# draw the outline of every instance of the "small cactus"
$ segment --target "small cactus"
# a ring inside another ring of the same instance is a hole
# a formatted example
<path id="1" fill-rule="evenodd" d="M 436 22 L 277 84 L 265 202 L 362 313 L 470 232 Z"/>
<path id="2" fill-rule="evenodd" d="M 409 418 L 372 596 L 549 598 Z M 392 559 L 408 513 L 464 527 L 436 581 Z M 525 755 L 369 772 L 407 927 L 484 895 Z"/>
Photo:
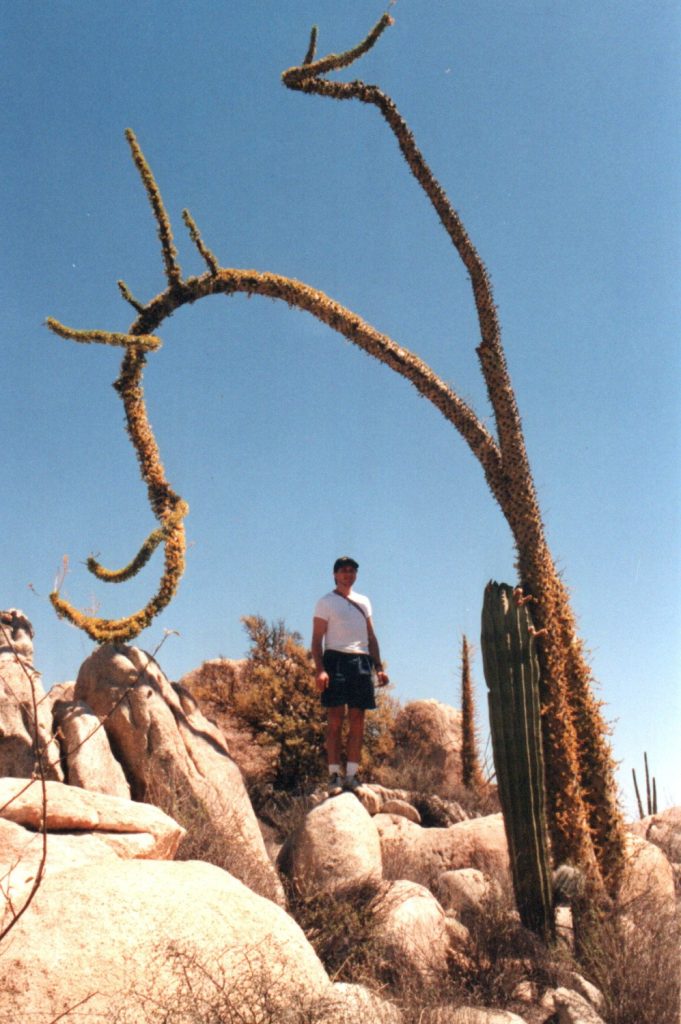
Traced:
<path id="1" fill-rule="evenodd" d="M 648 753 L 644 752 L 644 762 L 646 782 L 647 814 L 649 816 L 657 813 L 657 794 L 656 781 L 654 777 L 652 779 L 652 789 L 647 754 Z M 640 818 L 645 817 L 644 811 L 637 781 L 635 769 L 632 769 L 633 782 Z"/>
<path id="2" fill-rule="evenodd" d="M 521 920 L 525 926 L 548 939 L 554 935 L 553 897 L 544 801 L 544 772 L 539 699 L 539 668 L 535 650 L 534 630 L 527 606 L 516 599 L 514 589 L 508 585 L 489 582 L 485 591 L 482 618 L 482 648 L 484 672 L 488 690 L 489 714 L 495 767 L 509 850 L 514 891 Z"/>

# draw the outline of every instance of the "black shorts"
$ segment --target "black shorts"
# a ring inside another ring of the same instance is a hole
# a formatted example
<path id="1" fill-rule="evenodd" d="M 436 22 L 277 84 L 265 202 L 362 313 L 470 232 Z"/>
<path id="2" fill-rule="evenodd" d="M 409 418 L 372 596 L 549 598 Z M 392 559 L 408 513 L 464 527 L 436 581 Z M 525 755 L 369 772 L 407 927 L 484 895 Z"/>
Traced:
<path id="1" fill-rule="evenodd" d="M 329 686 L 321 693 L 321 703 L 325 708 L 345 706 L 366 710 L 376 709 L 376 705 L 372 673 L 372 660 L 368 654 L 349 654 L 332 650 L 324 651 L 323 660 L 324 669 L 329 674 Z"/>

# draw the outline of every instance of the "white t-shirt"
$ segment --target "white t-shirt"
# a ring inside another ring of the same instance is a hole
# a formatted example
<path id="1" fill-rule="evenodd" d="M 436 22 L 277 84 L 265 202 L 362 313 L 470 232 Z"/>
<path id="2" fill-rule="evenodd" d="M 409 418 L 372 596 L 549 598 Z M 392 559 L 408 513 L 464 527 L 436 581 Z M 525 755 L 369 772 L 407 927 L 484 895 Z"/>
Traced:
<path id="1" fill-rule="evenodd" d="M 324 649 L 356 654 L 369 654 L 367 620 L 372 614 L 371 604 L 368 598 L 351 590 L 348 600 L 341 595 L 334 592 L 328 593 L 317 602 L 313 617 L 322 619 L 328 623 L 324 639 Z M 353 605 L 350 600 L 361 606 L 365 614 Z"/>

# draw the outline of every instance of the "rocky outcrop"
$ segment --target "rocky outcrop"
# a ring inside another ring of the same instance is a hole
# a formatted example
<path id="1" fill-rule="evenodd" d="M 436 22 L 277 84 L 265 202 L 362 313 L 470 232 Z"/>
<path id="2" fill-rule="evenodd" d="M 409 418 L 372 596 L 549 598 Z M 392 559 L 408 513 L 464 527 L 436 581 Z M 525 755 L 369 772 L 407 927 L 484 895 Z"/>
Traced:
<path id="1" fill-rule="evenodd" d="M 0 656 L 7 655 L 19 657 L 28 664 L 33 664 L 33 641 L 34 633 L 32 625 L 24 613 L 20 609 L 11 608 L 0 612 Z"/>
<path id="2" fill-rule="evenodd" d="M 381 1024 L 402 1024 L 403 1015 L 397 1007 L 363 985 L 348 983 L 335 983 L 331 995 L 320 1005 L 321 1019 L 329 1024 Z"/>
<path id="3" fill-rule="evenodd" d="M 275 775 L 280 751 L 274 742 L 263 743 L 263 736 L 256 742 L 252 733 L 230 709 L 236 696 L 243 685 L 248 661 L 244 659 L 237 660 L 222 658 L 203 661 L 200 667 L 184 675 L 179 681 L 179 685 L 191 692 L 198 701 L 206 717 L 216 724 L 225 738 L 231 756 L 238 766 L 247 784 L 267 781 Z"/>
<path id="4" fill-rule="evenodd" d="M 658 846 L 673 864 L 681 864 L 681 806 L 673 806 L 653 815 L 641 819 L 631 824 L 631 831 L 635 834 Z"/>
<path id="5" fill-rule="evenodd" d="M 635 909 L 635 905 L 644 902 L 651 906 L 656 905 L 661 912 L 665 909 L 672 913 L 675 906 L 675 884 L 673 867 L 665 855 L 658 847 L 636 835 L 628 834 L 625 842 L 626 863 L 620 893 L 620 900 L 624 905 L 628 905 Z"/>
<path id="6" fill-rule="evenodd" d="M 471 1006 L 463 1006 L 455 1008 L 448 1006 L 425 1009 L 420 1018 L 420 1024 L 526 1024 L 525 1019 L 510 1011 L 495 1009 L 487 1009 Z"/>
<path id="7" fill-rule="evenodd" d="M 445 791 L 459 785 L 461 781 L 462 717 L 461 711 L 435 700 L 428 699 L 408 702 L 397 716 L 394 727 L 395 743 L 402 764 L 408 767 L 411 774 L 420 771 L 424 777 L 423 791 L 434 789 Z"/>
<path id="8" fill-rule="evenodd" d="M 0 900 L 0 929 L 7 927 L 15 916 L 24 906 L 42 867 L 44 877 L 69 869 L 75 869 L 97 862 L 104 864 L 116 862 L 119 858 L 118 854 L 105 840 L 90 832 L 62 834 L 48 833 L 44 839 L 42 834 L 5 819 L 0 819 L 0 877 L 2 881 L 2 896 Z M 2 1003 L 0 998 L 0 1020 L 2 1020 Z"/>
<path id="9" fill-rule="evenodd" d="M 494 889 L 494 884 L 480 871 L 474 868 L 460 868 L 455 870 L 447 870 L 440 875 L 436 887 L 436 894 L 441 904 L 446 910 L 450 910 L 459 917 L 482 910 L 485 901 Z"/>
<path id="10" fill-rule="evenodd" d="M 238 767 L 232 759 L 221 731 L 203 716 L 190 692 L 181 687 L 171 685 L 154 659 L 135 647 L 108 644 L 99 648 L 82 664 L 76 683 L 74 698 L 89 705 L 104 724 L 114 754 L 123 766 L 134 798 L 159 805 L 181 821 L 201 819 L 224 844 L 230 871 L 268 897 L 283 903 L 283 889 L 268 854 Z"/>
<path id="11" fill-rule="evenodd" d="M 33 643 L 33 631 L 30 623 L 23 613 L 16 609 L 0 612 L 0 774 L 30 779 L 39 769 L 36 754 L 36 737 L 42 752 L 42 766 L 46 779 L 63 780 L 59 748 L 52 735 L 52 724 L 49 706 L 45 701 L 45 693 L 38 673 L 32 665 Z"/>
<path id="12" fill-rule="evenodd" d="M 43 789 L 39 782 L 5 778 L 0 780 L 0 877 L 2 881 L 2 898 L 0 902 L 0 916 L 6 924 L 23 905 L 40 870 L 47 876 L 97 862 L 112 863 L 122 859 L 173 858 L 184 831 L 178 824 L 157 808 L 113 797 L 92 793 L 55 782 L 46 782 L 43 802 Z"/>
<path id="13" fill-rule="evenodd" d="M 113 755 L 106 731 L 99 719 L 85 702 L 57 700 L 53 702 L 53 723 L 62 748 L 62 760 L 65 765 L 65 781 L 70 785 L 101 793 L 130 799 L 131 792 L 122 767 Z"/>
<path id="14" fill-rule="evenodd" d="M 553 1000 L 559 1024 L 604 1024 L 603 1020 L 591 1004 L 584 996 L 573 990 L 562 987 L 553 991 Z"/>
<path id="15" fill-rule="evenodd" d="M 103 794 L 99 794 L 55 782 L 46 782 L 44 807 L 41 785 L 37 782 L 27 786 L 24 780 L 4 778 L 0 780 L 0 817 L 36 831 L 40 829 L 44 814 L 45 829 L 49 832 L 89 832 L 103 835 L 148 835 L 151 844 L 145 856 L 152 858 L 173 858 L 185 830 L 157 807 Z"/>
<path id="16" fill-rule="evenodd" d="M 434 892 L 442 873 L 462 868 L 475 868 L 488 877 L 496 879 L 502 886 L 510 882 L 508 851 L 502 816 L 498 814 L 457 823 L 447 828 L 423 828 L 404 818 L 380 813 L 373 819 L 380 836 L 385 878 L 407 878 L 425 884 Z"/>

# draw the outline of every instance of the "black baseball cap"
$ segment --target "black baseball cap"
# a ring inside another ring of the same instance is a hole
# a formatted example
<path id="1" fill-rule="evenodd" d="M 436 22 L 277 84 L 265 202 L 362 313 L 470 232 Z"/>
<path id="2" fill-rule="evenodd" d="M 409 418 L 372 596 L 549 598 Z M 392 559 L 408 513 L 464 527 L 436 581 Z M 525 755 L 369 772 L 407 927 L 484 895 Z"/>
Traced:
<path id="1" fill-rule="evenodd" d="M 337 558 L 332 569 L 334 574 L 342 567 L 350 567 L 356 570 L 359 568 L 358 562 L 349 556 L 342 556 Z"/>

